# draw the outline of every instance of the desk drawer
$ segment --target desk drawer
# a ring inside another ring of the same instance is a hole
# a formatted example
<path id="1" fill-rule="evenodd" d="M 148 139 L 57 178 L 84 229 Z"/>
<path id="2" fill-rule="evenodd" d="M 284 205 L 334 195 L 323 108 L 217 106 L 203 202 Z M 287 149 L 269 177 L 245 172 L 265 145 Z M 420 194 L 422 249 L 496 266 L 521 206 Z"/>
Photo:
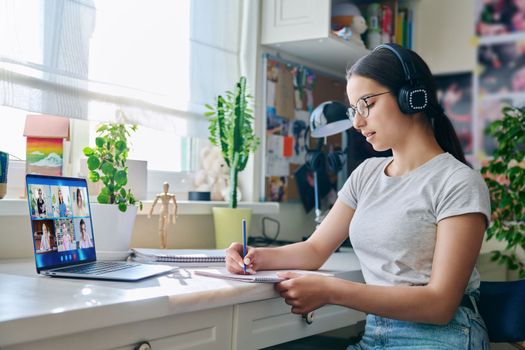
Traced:
<path id="1" fill-rule="evenodd" d="M 50 350 L 62 349 L 89 350 L 98 349 L 131 350 L 141 343 L 147 341 L 153 350 L 191 349 L 210 350 L 229 349 L 231 343 L 232 321 L 232 306 L 164 317 L 114 326 L 80 333 L 70 334 L 2 348 L 2 350 Z"/>
<path id="2" fill-rule="evenodd" d="M 312 323 L 308 324 L 302 317 L 291 313 L 291 307 L 285 303 L 281 297 L 267 300 L 236 305 L 234 307 L 233 349 L 242 350 L 257 349 L 340 328 L 354 324 L 365 319 L 365 314 L 351 309 L 333 305 L 328 305 L 314 311 Z"/>

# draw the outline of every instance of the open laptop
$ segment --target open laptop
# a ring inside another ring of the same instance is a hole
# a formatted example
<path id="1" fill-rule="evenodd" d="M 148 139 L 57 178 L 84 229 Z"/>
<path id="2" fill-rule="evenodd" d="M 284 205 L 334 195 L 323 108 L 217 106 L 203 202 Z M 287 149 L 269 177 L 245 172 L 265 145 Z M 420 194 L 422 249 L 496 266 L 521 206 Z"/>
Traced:
<path id="1" fill-rule="evenodd" d="M 46 276 L 123 281 L 135 281 L 174 270 L 174 266 L 144 264 L 122 261 L 96 261 L 96 244 L 93 229 L 87 184 L 86 179 L 29 174 L 25 176 L 32 232 L 34 252 L 37 272 Z M 77 196 L 82 203 L 77 204 Z"/>

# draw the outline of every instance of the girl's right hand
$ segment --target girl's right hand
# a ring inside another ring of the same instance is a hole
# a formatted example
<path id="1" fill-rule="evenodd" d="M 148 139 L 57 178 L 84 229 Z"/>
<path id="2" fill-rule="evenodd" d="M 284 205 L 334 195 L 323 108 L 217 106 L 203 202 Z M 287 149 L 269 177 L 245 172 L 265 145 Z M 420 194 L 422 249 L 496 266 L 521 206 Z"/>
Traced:
<path id="1" fill-rule="evenodd" d="M 243 244 L 235 242 L 231 244 L 229 248 L 226 249 L 226 257 L 225 261 L 227 270 L 232 273 L 241 274 L 245 274 L 244 269 L 244 265 L 246 265 L 246 273 L 251 274 L 255 273 L 257 249 L 252 247 L 247 246 L 247 251 L 246 255 L 243 260 L 242 253 L 243 255 Z"/>

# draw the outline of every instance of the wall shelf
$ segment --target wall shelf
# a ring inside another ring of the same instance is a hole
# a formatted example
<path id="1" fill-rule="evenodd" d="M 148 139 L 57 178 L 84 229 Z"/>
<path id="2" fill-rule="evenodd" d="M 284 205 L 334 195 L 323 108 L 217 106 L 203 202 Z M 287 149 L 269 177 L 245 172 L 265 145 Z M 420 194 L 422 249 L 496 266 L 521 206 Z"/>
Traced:
<path id="1" fill-rule="evenodd" d="M 328 37 L 307 40 L 286 42 L 266 45 L 275 49 L 307 60 L 311 62 L 322 62 L 322 65 L 340 73 L 343 78 L 347 69 L 360 58 L 370 52 L 370 50 L 339 38 L 331 33 Z"/>

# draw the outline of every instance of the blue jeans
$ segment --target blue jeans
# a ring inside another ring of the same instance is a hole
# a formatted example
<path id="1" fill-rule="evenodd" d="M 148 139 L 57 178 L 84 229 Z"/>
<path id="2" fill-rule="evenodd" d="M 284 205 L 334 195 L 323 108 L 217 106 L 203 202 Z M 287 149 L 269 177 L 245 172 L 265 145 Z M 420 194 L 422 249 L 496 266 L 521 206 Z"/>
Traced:
<path id="1" fill-rule="evenodd" d="M 490 345 L 485 324 L 483 320 L 479 314 L 467 307 L 459 307 L 453 319 L 447 325 L 435 325 L 395 320 L 373 315 L 367 316 L 364 336 L 358 344 L 349 346 L 346 350 L 378 350 L 382 349 L 397 350 L 417 349 L 434 350 L 486 350 L 490 349 Z"/>

